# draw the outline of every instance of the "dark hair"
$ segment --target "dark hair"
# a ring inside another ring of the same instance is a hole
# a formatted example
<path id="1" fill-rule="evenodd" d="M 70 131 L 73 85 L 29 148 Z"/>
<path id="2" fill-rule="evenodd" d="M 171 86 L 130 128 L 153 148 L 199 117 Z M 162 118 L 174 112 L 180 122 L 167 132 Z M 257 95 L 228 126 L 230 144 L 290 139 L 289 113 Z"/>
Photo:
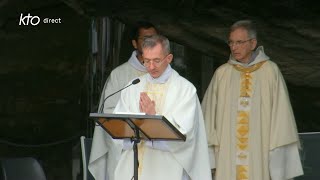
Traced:
<path id="1" fill-rule="evenodd" d="M 138 40 L 139 34 L 140 29 L 146 29 L 153 28 L 157 31 L 155 32 L 158 32 L 157 28 L 151 23 L 147 21 L 137 21 L 134 25 L 131 32 L 130 39 L 133 40 Z"/>

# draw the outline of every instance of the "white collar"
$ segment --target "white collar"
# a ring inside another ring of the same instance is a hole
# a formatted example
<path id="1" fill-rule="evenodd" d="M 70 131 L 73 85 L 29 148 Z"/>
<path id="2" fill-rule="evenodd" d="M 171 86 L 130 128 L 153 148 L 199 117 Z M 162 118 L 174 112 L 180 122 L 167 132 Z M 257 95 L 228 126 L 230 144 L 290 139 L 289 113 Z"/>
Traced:
<path id="1" fill-rule="evenodd" d="M 141 64 L 142 63 L 138 60 L 137 56 L 137 52 L 135 51 L 133 51 L 131 56 L 128 61 L 129 64 L 136 69 L 143 72 L 147 72 L 147 70 L 145 66 Z"/>
<path id="2" fill-rule="evenodd" d="M 259 46 L 252 54 L 250 58 L 250 61 L 247 63 L 242 63 L 238 61 L 231 55 L 230 54 L 230 58 L 228 62 L 231 64 L 237 64 L 245 67 L 249 67 L 262 61 L 268 60 L 270 59 L 264 52 L 263 46 Z"/>
<path id="3" fill-rule="evenodd" d="M 169 63 L 166 69 L 158 78 L 154 78 L 149 74 L 147 74 L 147 81 L 152 82 L 150 83 L 162 84 L 167 82 L 171 75 L 173 71 L 173 69 L 172 69 L 170 64 Z"/>

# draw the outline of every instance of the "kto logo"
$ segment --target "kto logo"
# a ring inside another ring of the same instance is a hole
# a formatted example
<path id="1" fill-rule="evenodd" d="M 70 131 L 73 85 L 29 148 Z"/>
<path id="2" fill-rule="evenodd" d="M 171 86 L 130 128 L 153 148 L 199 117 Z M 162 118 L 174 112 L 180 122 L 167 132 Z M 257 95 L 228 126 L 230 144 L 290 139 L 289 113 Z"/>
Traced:
<path id="1" fill-rule="evenodd" d="M 38 25 L 40 22 L 40 17 L 38 16 L 31 16 L 29 12 L 27 16 L 23 16 L 23 13 L 21 13 L 20 18 L 19 25 L 28 25 L 30 24 L 34 26 Z"/>

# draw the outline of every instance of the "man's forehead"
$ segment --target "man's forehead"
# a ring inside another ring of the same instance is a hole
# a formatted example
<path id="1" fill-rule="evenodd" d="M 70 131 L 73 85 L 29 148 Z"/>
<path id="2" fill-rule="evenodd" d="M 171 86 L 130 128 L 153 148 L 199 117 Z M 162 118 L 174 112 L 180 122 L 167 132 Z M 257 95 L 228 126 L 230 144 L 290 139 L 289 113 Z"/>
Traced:
<path id="1" fill-rule="evenodd" d="M 148 28 L 141 28 L 139 31 L 139 36 L 144 36 L 144 37 L 148 36 L 152 36 L 152 35 L 156 34 L 156 30 L 152 27 Z"/>
<path id="2" fill-rule="evenodd" d="M 161 44 L 157 44 L 156 46 L 152 47 L 146 47 L 142 49 L 143 55 L 144 57 L 149 56 L 147 57 L 152 57 L 156 58 L 162 56 L 163 54 L 163 50 Z"/>
<path id="3" fill-rule="evenodd" d="M 230 38 L 239 38 L 244 37 L 244 38 L 248 37 L 248 31 L 246 29 L 242 28 L 238 28 L 230 32 L 229 37 Z"/>

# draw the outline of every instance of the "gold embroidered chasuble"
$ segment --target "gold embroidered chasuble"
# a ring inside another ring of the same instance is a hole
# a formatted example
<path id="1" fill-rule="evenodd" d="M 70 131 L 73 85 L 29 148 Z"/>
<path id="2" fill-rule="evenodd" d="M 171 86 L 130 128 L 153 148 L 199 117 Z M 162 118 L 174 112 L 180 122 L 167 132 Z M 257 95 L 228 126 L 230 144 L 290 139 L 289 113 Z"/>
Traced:
<path id="1" fill-rule="evenodd" d="M 241 72 L 240 79 L 240 96 L 238 102 L 238 107 L 236 125 L 236 137 L 237 141 L 236 156 L 236 180 L 249 180 L 249 156 L 248 149 L 249 143 L 248 145 L 249 131 L 250 131 L 249 126 L 250 114 L 251 98 L 253 93 L 252 84 L 252 72 L 260 68 L 266 61 L 263 61 L 250 67 L 243 67 L 239 65 L 233 65 L 235 69 Z"/>
<path id="2" fill-rule="evenodd" d="M 215 164 L 211 164 L 211 168 L 216 168 L 215 180 L 270 180 L 270 170 L 274 168 L 269 166 L 270 152 L 278 148 L 294 143 L 299 143 L 296 126 L 285 83 L 279 68 L 263 53 L 261 47 L 255 61 L 247 66 L 244 66 L 231 59 L 216 70 L 203 99 L 202 106 L 204 117 L 209 149 L 215 159 Z M 291 165 L 298 168 L 301 164 Z"/>

